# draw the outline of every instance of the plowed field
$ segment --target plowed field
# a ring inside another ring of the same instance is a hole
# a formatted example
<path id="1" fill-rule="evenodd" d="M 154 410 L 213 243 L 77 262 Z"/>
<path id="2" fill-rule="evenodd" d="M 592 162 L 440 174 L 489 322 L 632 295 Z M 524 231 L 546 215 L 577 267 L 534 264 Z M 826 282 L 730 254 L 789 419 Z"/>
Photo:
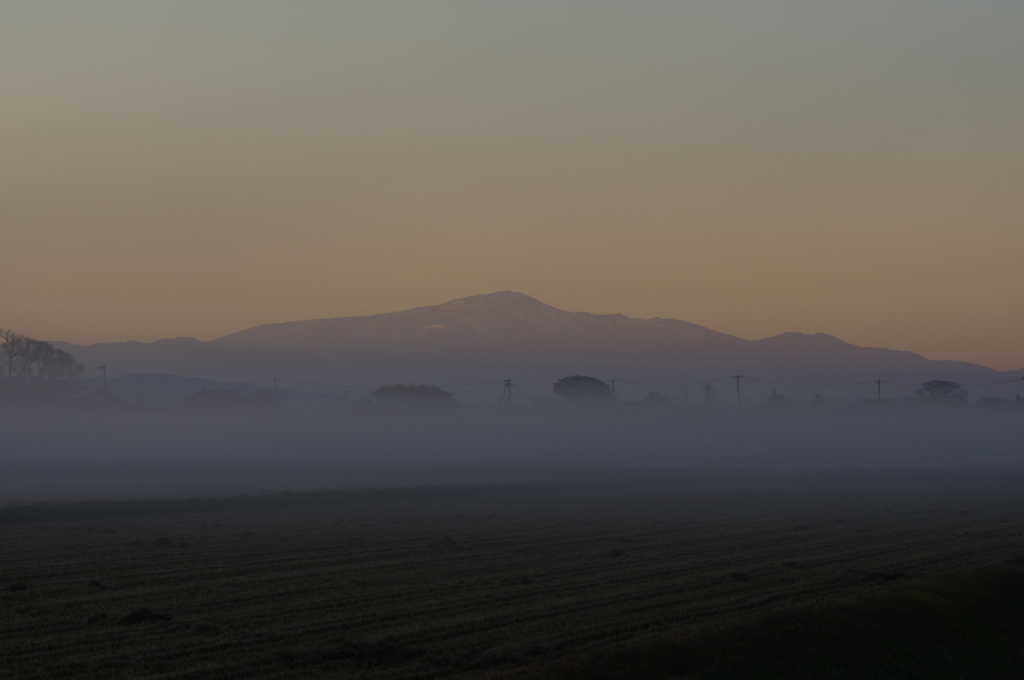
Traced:
<path id="1" fill-rule="evenodd" d="M 588 481 L 430 488 L 378 493 L 341 492 L 283 508 L 278 498 L 203 506 L 150 507 L 143 516 L 110 517 L 111 511 L 81 506 L 75 520 L 44 521 L 10 513 L 0 519 L 0 677 L 20 678 L 534 677 L 562 660 L 744 622 L 793 607 L 884 589 L 912 577 L 956 573 L 1024 555 L 1024 480 L 1018 475 L 774 475 L 765 478 L 673 472 Z"/>

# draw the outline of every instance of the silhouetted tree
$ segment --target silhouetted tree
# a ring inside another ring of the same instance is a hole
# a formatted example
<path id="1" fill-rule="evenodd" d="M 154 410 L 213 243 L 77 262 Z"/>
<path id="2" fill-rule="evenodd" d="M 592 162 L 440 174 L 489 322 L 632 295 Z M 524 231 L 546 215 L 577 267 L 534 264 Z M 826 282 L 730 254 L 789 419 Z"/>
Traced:
<path id="1" fill-rule="evenodd" d="M 812 398 L 812 403 L 817 407 L 824 407 L 826 403 L 826 398 L 822 394 L 816 393 Z"/>
<path id="2" fill-rule="evenodd" d="M 700 390 L 706 404 L 709 405 L 717 400 L 717 390 L 709 383 L 705 383 Z"/>
<path id="3" fill-rule="evenodd" d="M 767 403 L 771 405 L 783 405 L 787 403 L 786 397 L 783 394 L 777 393 L 774 389 L 767 399 Z"/>
<path id="4" fill-rule="evenodd" d="M 953 381 L 934 380 L 923 383 L 915 392 L 920 398 L 936 403 L 966 403 L 969 396 L 968 392 L 962 388 L 960 384 Z"/>
<path id="5" fill-rule="evenodd" d="M 603 381 L 589 376 L 575 375 L 561 378 L 553 384 L 553 391 L 555 395 L 572 402 L 586 402 L 611 401 L 612 395 L 610 386 Z"/>
<path id="6" fill-rule="evenodd" d="M 25 358 L 32 340 L 26 336 L 22 335 L 10 330 L 0 329 L 0 379 L 7 382 L 17 382 L 23 378 L 26 367 Z"/>
<path id="7" fill-rule="evenodd" d="M 36 387 L 68 383 L 84 374 L 84 367 L 78 362 L 66 351 L 55 348 L 48 342 L 32 341 L 26 354 L 26 373 L 30 383 Z"/>
<path id="8" fill-rule="evenodd" d="M 78 387 L 74 381 L 84 373 L 84 367 L 67 352 L 54 347 L 48 342 L 36 340 L 8 330 L 0 330 L 0 382 L 10 393 L 17 389 L 26 394 L 31 393 L 38 395 L 59 396 L 72 392 Z"/>
<path id="9" fill-rule="evenodd" d="M 420 409 L 441 410 L 457 408 L 459 404 L 454 395 L 434 385 L 408 385 L 397 384 L 379 387 L 372 394 L 373 398 L 382 405 L 407 409 Z"/>

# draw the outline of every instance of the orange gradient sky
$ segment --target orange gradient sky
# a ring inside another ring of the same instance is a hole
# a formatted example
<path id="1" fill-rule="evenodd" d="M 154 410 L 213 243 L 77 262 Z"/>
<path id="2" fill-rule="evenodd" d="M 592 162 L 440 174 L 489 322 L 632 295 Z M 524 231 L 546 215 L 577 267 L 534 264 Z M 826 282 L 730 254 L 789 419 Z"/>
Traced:
<path id="1" fill-rule="evenodd" d="M 207 340 L 260 323 L 386 312 L 502 289 L 519 290 L 563 309 L 679 318 L 750 339 L 788 331 L 825 332 L 853 342 L 1014 369 L 1024 366 L 1024 7 L 1018 0 L 651 2 L 258 2 L 51 2 L 41 0 L 0 6 L 0 324 L 41 338 L 93 342 L 189 335 Z"/>

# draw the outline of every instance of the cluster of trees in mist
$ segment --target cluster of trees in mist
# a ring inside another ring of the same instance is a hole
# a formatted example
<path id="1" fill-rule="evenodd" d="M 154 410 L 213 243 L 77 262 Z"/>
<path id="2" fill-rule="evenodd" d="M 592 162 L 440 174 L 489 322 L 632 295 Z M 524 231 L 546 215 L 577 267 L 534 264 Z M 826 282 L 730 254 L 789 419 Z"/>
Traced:
<path id="1" fill-rule="evenodd" d="M 10 330 L 0 329 L 0 396 L 8 398 L 49 398 L 66 397 L 81 389 L 76 381 L 84 372 L 84 367 L 68 352 L 54 347 L 47 342 L 34 339 Z"/>
<path id="2" fill-rule="evenodd" d="M 368 397 L 357 402 L 357 407 L 362 409 L 444 411 L 449 411 L 460 406 L 455 395 L 434 385 L 396 385 L 381 386 Z M 574 407 L 595 408 L 617 404 L 614 386 L 600 379 L 583 375 L 574 375 L 561 378 L 553 384 L 552 392 L 559 402 Z M 968 406 L 970 393 L 955 381 L 930 380 L 914 391 L 916 397 L 903 401 L 923 406 Z M 688 390 L 676 400 L 656 391 L 651 391 L 642 402 L 628 402 L 618 405 L 657 408 L 679 407 L 689 404 L 711 407 L 721 404 L 717 391 L 711 383 L 704 383 L 698 391 L 698 399 L 691 403 Z M 829 400 L 821 394 L 815 394 L 808 402 L 791 402 L 782 394 L 774 390 L 760 405 L 770 411 L 803 406 L 819 409 L 828 406 Z M 974 402 L 980 406 L 1015 406 L 1024 408 L 1024 399 L 1018 394 L 1014 400 L 985 397 Z M 503 393 L 501 405 L 511 404 L 511 397 L 506 401 Z M 877 400 L 864 400 L 873 404 Z"/>
<path id="3" fill-rule="evenodd" d="M 102 405 L 128 405 L 124 399 L 110 392 L 95 389 L 82 400 L 77 397 L 89 389 L 78 380 L 85 372 L 84 368 L 72 355 L 45 342 L 8 330 L 0 329 L 0 400 L 87 402 L 93 397 L 92 403 Z M 599 408 L 616 404 L 624 407 L 668 410 L 679 407 L 737 405 L 737 399 L 730 394 L 720 397 L 715 386 L 708 382 L 700 386 L 692 396 L 688 389 L 675 396 L 669 396 L 653 390 L 641 401 L 618 402 L 614 382 L 583 375 L 571 375 L 560 379 L 551 386 L 554 399 L 533 398 L 534 405 L 559 404 L 576 408 Z M 435 385 L 392 384 L 379 387 L 369 395 L 345 406 L 345 410 L 356 412 L 452 412 L 460 406 L 455 394 Z M 275 391 L 257 389 L 250 397 L 228 390 L 204 390 L 181 401 L 181 405 L 203 408 L 226 407 L 280 407 Z M 970 403 L 969 394 L 958 382 L 931 379 L 915 391 L 916 398 L 896 400 L 905 403 L 933 406 L 964 406 Z M 819 409 L 840 403 L 816 393 L 809 401 L 790 401 L 774 389 L 770 396 L 761 395 L 757 404 L 749 395 L 742 399 L 741 407 L 759 406 L 771 412 L 806 407 Z M 1024 408 L 1024 399 L 1018 394 L 1015 400 L 987 397 L 974 401 L 977 406 Z M 499 406 L 511 406 L 513 382 L 506 379 Z M 881 398 L 861 403 L 882 403 Z M 142 407 L 144 400 L 133 405 Z"/>

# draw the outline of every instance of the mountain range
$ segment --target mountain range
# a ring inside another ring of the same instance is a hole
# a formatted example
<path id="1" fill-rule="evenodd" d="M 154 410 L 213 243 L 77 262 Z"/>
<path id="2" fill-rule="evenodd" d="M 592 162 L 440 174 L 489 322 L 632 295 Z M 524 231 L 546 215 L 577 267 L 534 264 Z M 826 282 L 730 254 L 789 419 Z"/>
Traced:
<path id="1" fill-rule="evenodd" d="M 291 385 L 336 392 L 343 388 L 358 394 L 389 383 L 429 383 L 452 387 L 453 391 L 489 393 L 504 378 L 513 378 L 521 395 L 548 396 L 552 382 L 563 375 L 584 374 L 615 380 L 624 395 L 642 396 L 652 390 L 671 393 L 741 374 L 751 397 L 775 389 L 798 397 L 819 392 L 847 396 L 876 396 L 876 385 L 867 384 L 881 378 L 885 396 L 908 394 L 924 380 L 945 379 L 978 386 L 975 393 L 1005 396 L 1024 391 L 1020 371 L 1003 372 L 967 362 L 930 360 L 911 352 L 857 346 L 825 334 L 787 333 L 759 340 L 743 339 L 683 321 L 658 318 L 644 319 L 561 310 L 521 293 L 508 291 L 456 299 L 443 304 L 384 314 L 260 325 L 207 342 L 185 337 L 150 342 L 127 342 L 84 345 L 54 342 L 89 367 L 107 365 L 112 375 L 152 373 L 202 377 L 209 380 L 265 384 L 273 377 Z M 718 389 L 735 389 L 724 381 Z"/>

